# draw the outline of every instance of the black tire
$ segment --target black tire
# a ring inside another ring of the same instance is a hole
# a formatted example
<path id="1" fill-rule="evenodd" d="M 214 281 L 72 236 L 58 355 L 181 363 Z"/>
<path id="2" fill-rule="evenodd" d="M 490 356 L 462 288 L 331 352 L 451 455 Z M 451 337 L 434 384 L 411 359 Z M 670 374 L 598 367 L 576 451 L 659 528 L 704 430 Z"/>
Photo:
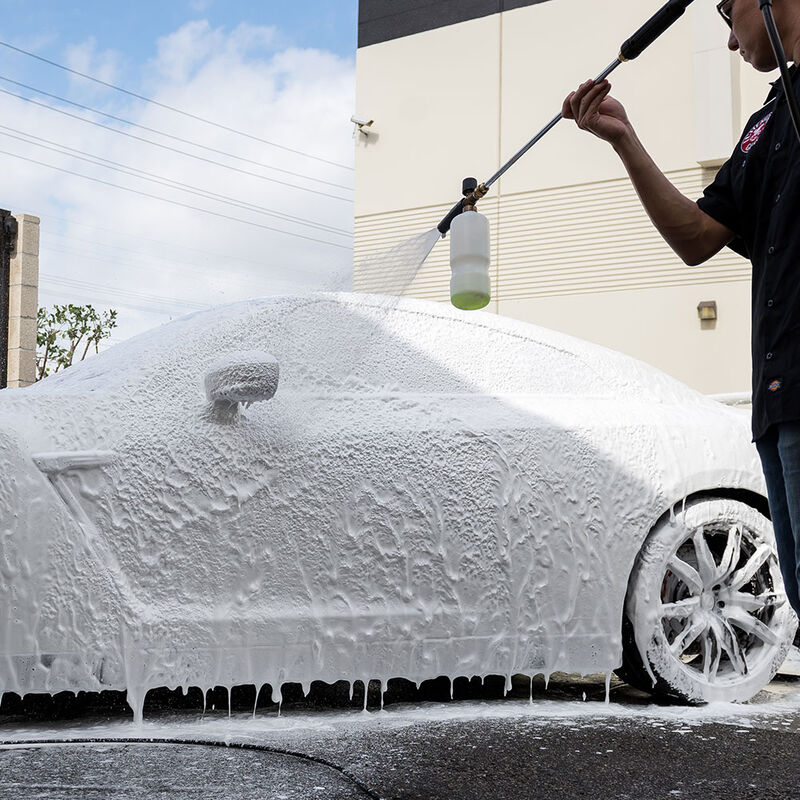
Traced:
<path id="1" fill-rule="evenodd" d="M 659 523 L 648 536 L 638 556 L 629 581 L 623 625 L 623 663 L 617 674 L 632 686 L 655 695 L 678 702 L 747 701 L 772 679 L 788 652 L 797 625 L 796 618 L 784 595 L 770 522 L 755 509 L 738 501 L 721 498 L 704 498 L 689 503 L 670 518 Z"/>

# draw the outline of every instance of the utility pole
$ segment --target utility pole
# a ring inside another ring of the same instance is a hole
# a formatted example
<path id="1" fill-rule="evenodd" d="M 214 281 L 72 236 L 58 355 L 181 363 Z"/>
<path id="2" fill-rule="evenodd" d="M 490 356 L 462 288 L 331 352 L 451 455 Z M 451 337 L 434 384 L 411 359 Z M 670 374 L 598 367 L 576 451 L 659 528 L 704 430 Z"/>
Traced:
<path id="1" fill-rule="evenodd" d="M 6 388 L 8 383 L 9 329 L 10 309 L 10 262 L 16 248 L 18 225 L 17 221 L 9 211 L 0 209 L 0 389 Z"/>

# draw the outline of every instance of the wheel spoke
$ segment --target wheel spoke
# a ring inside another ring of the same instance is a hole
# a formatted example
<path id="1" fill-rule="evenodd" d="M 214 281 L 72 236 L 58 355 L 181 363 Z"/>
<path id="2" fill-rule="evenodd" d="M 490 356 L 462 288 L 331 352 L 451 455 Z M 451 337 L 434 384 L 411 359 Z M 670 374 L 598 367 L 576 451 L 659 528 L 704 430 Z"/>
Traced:
<path id="1" fill-rule="evenodd" d="M 755 636 L 764 642 L 765 644 L 774 645 L 779 643 L 779 637 L 765 624 L 760 620 L 752 616 L 742 609 L 733 606 L 724 608 L 724 612 L 729 622 L 747 633 Z"/>
<path id="2" fill-rule="evenodd" d="M 662 604 L 662 616 L 666 619 L 684 619 L 691 616 L 700 606 L 700 597 L 689 597 L 679 601 Z"/>
<path id="3" fill-rule="evenodd" d="M 741 528 L 737 525 L 733 525 L 729 530 L 726 545 L 717 573 L 717 582 L 723 582 L 728 577 L 735 567 L 739 560 L 740 556 L 741 534 Z"/>
<path id="4" fill-rule="evenodd" d="M 772 552 L 770 546 L 763 542 L 750 557 L 744 566 L 732 574 L 728 585 L 730 589 L 736 590 L 751 580 L 761 567 L 766 563 Z"/>
<path id="5" fill-rule="evenodd" d="M 713 644 L 711 635 L 707 635 L 702 638 L 701 642 L 703 658 L 703 674 L 707 681 L 708 680 L 710 671 L 712 655 L 713 655 Z"/>
<path id="6" fill-rule="evenodd" d="M 672 653 L 676 658 L 680 658 L 684 653 L 708 627 L 708 621 L 704 618 L 689 617 L 689 623 L 686 627 L 676 638 L 670 646 Z"/>
<path id="7" fill-rule="evenodd" d="M 690 565 L 676 555 L 667 563 L 667 568 L 686 585 L 693 594 L 699 594 L 703 589 L 703 582 L 698 572 Z"/>
<path id="8" fill-rule="evenodd" d="M 745 658 L 739 646 L 738 640 L 730 625 L 726 620 L 719 618 L 714 618 L 712 623 L 715 635 L 721 648 L 727 653 L 730 663 L 740 675 L 746 675 L 748 671 Z"/>
<path id="9" fill-rule="evenodd" d="M 703 582 L 705 588 L 710 588 L 714 585 L 716 574 L 718 569 L 705 537 L 703 528 L 698 528 L 693 535 L 693 540 L 698 562 L 698 570 Z"/>
<path id="10" fill-rule="evenodd" d="M 705 673 L 706 679 L 717 676 L 721 659 L 722 650 L 719 638 L 713 628 L 709 627 L 710 633 L 709 638 L 709 644 L 713 635 L 714 645 L 714 653 L 708 672 Z"/>
<path id="11" fill-rule="evenodd" d="M 783 605 L 786 601 L 785 597 L 773 592 L 767 591 L 755 596 L 747 592 L 735 591 L 720 593 L 720 598 L 724 600 L 727 606 L 734 606 L 744 611 L 753 613 L 762 611 L 768 608 L 777 608 Z"/>

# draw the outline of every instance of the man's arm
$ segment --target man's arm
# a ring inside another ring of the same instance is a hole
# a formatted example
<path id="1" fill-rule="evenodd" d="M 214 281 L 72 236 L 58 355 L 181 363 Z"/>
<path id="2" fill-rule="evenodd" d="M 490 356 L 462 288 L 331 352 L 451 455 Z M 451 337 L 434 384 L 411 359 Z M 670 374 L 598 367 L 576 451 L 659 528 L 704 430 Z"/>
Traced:
<path id="1" fill-rule="evenodd" d="M 686 264 L 694 267 L 712 257 L 735 237 L 735 233 L 701 210 L 697 204 L 682 194 L 664 175 L 647 152 L 635 132 L 622 105 L 608 95 L 611 87 L 607 80 L 593 86 L 593 81 L 587 81 L 565 99 L 562 110 L 564 118 L 575 120 L 579 127 L 610 143 L 621 159 L 644 207 L 654 225 L 667 243 Z"/>

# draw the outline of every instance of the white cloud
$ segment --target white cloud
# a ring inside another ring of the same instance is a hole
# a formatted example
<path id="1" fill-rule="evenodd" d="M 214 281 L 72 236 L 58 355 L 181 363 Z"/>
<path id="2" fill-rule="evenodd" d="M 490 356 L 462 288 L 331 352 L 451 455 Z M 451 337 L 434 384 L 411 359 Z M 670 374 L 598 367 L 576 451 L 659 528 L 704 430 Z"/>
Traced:
<path id="1" fill-rule="evenodd" d="M 340 245 L 335 247 L 206 214 L 106 186 L 0 154 L 0 183 L 8 193 L 0 205 L 42 217 L 41 305 L 57 302 L 92 302 L 99 307 L 118 307 L 120 320 L 118 339 L 200 306 L 299 288 L 325 288 L 346 281 L 352 266 L 352 237 L 312 228 L 158 185 L 0 136 L 0 149 L 109 182 L 267 226 Z M 122 59 L 89 41 L 70 49 L 70 66 L 127 86 L 157 100 L 267 140 L 342 164 L 352 164 L 351 114 L 353 109 L 354 62 L 320 50 L 274 50 L 275 29 L 242 25 L 231 31 L 214 29 L 204 22 L 191 22 L 158 42 L 158 56 L 139 75 L 114 73 Z M 0 96 L 2 124 L 173 180 L 351 233 L 353 205 L 238 173 L 94 127 L 6 96 Z M 281 181 L 352 199 L 352 172 L 246 138 L 109 91 L 92 103 L 131 121 L 267 165 L 261 168 L 136 129 L 123 128 L 133 134 Z M 343 185 L 339 188 L 275 172 L 272 166 Z"/>
<path id="2" fill-rule="evenodd" d="M 97 44 L 95 37 L 91 37 L 84 42 L 68 46 L 65 50 L 65 58 L 66 66 L 76 71 L 91 75 L 105 82 L 114 83 L 119 79 L 119 54 L 112 50 L 98 51 Z M 79 88 L 83 90 L 92 89 L 95 85 L 78 76 L 71 76 L 71 80 L 75 88 Z"/>

